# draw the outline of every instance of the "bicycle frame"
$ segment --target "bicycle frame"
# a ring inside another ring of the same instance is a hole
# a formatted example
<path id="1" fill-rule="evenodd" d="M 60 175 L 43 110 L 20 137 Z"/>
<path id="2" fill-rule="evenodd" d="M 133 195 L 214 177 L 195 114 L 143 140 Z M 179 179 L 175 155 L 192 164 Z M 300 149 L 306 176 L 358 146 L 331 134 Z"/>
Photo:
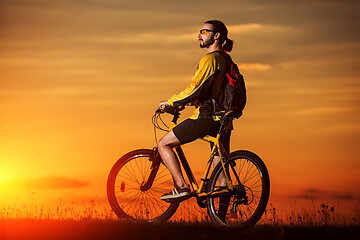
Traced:
<path id="1" fill-rule="evenodd" d="M 213 143 L 213 145 L 208 162 L 207 162 L 203 176 L 199 186 L 190 167 L 181 146 L 174 147 L 178 156 L 180 162 L 183 167 L 186 174 L 189 180 L 190 184 L 194 191 L 195 197 L 203 197 L 214 196 L 220 194 L 227 193 L 233 190 L 234 187 L 230 178 L 227 173 L 225 169 L 225 162 L 226 152 L 220 141 L 220 136 L 222 131 L 225 126 L 225 120 L 229 115 L 232 112 L 230 111 L 224 113 L 223 120 L 222 118 L 220 129 L 215 137 L 207 135 L 201 139 Z M 222 164 L 224 176 L 225 176 L 228 188 L 220 191 L 212 192 L 207 192 L 204 188 L 209 176 L 210 170 L 213 164 L 213 159 L 216 153 L 218 153 L 220 160 Z M 173 116 L 169 129 L 170 132 L 177 124 L 177 121 L 179 117 L 179 113 L 175 114 L 171 113 Z M 155 165 L 153 170 L 157 171 L 157 167 Z M 156 172 L 149 174 L 155 176 Z M 149 184 L 150 177 L 146 184 Z M 162 161 L 161 160 L 160 156 L 157 157 Z"/>
<path id="2" fill-rule="evenodd" d="M 223 139 L 229 133 L 224 131 L 231 118 L 230 112 L 225 111 L 214 115 L 221 117 L 219 132 L 215 135 L 201 138 L 211 144 L 210 154 L 207 164 L 202 164 L 205 168 L 202 177 L 195 177 L 181 147 L 176 147 L 174 150 L 182 167 L 190 185 L 190 193 L 180 197 L 163 201 L 163 194 L 173 188 L 174 179 L 164 164 L 157 148 L 149 149 L 137 149 L 125 154 L 115 163 L 110 172 L 107 183 L 107 195 L 111 207 L 118 217 L 141 220 L 152 222 L 168 220 L 176 211 L 181 202 L 191 197 L 195 197 L 198 205 L 202 208 L 206 207 L 211 220 L 222 225 L 229 225 L 252 226 L 260 219 L 265 210 L 268 201 L 270 190 L 270 180 L 266 166 L 260 157 L 254 153 L 246 150 L 237 150 L 229 153 L 227 146 Z M 168 113 L 173 114 L 173 120 L 170 127 L 167 126 L 169 121 L 163 121 L 161 114 L 163 111 L 157 110 L 153 116 L 154 134 L 157 143 L 156 129 L 167 131 L 174 128 L 179 117 L 179 109 L 164 109 Z"/>

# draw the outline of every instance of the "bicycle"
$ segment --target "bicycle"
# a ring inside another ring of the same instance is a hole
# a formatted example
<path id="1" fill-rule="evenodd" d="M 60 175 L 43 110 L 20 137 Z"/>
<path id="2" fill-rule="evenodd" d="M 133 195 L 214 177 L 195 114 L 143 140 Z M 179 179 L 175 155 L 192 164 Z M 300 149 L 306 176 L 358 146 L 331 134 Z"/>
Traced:
<path id="1" fill-rule="evenodd" d="M 219 141 L 222 132 L 231 116 L 231 111 L 224 111 L 217 114 L 222 116 L 221 125 L 216 137 L 206 136 L 201 139 L 214 143 L 204 173 L 199 186 L 180 146 L 175 148 L 176 152 L 190 183 L 191 191 L 191 197 L 196 197 L 198 205 L 202 208 L 206 207 L 211 220 L 222 225 L 233 226 L 252 226 L 258 222 L 265 210 L 269 198 L 270 186 L 269 174 L 265 165 L 261 158 L 254 153 L 244 150 L 238 150 L 227 154 Z M 140 149 L 129 152 L 120 158 L 113 166 L 108 177 L 107 186 L 107 192 L 108 200 L 112 209 L 119 218 L 127 218 L 151 222 L 166 221 L 175 213 L 181 201 L 163 201 L 159 199 L 161 195 L 172 190 L 174 186 L 174 180 L 162 161 L 156 148 L 150 149 Z M 175 126 L 180 115 L 179 111 L 173 108 L 168 108 L 165 112 L 173 115 L 171 126 L 167 127 L 161 116 L 164 111 L 157 110 L 153 117 L 154 128 L 167 131 Z M 220 162 L 211 170 L 213 159 L 217 152 L 220 157 Z M 227 186 L 223 186 L 219 182 L 220 175 L 225 176 Z"/>

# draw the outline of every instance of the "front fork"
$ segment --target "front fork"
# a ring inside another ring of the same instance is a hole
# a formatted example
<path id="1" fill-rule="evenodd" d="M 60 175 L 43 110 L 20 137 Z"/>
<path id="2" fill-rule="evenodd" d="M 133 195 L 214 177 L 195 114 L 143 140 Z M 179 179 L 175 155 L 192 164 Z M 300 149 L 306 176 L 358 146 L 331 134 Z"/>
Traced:
<path id="1" fill-rule="evenodd" d="M 152 162 L 151 169 L 150 167 L 151 171 L 149 175 L 148 179 L 145 179 L 140 188 L 141 191 L 145 191 L 149 190 L 152 186 L 156 175 L 158 171 L 159 167 L 162 162 L 162 160 L 157 148 L 158 147 L 154 147 L 153 149 L 153 153 L 148 160 Z M 174 114 L 173 113 L 173 118 L 170 124 L 170 129 L 174 128 L 176 125 L 176 123 L 180 115 L 178 112 Z"/>
<path id="2" fill-rule="evenodd" d="M 149 190 L 152 186 L 156 175 L 157 173 L 162 160 L 156 147 L 153 149 L 153 153 L 148 160 L 152 162 L 151 169 L 150 167 L 151 171 L 148 178 L 144 180 L 145 181 L 141 184 L 140 189 L 141 191 L 145 191 Z"/>

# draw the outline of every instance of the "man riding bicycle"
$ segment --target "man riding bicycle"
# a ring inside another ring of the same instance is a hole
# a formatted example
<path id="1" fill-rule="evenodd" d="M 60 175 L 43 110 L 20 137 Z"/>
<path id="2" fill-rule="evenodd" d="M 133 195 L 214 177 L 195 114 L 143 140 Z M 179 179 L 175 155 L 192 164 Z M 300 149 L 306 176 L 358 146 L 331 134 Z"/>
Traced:
<path id="1" fill-rule="evenodd" d="M 198 36 L 201 48 L 207 48 L 208 53 L 201 59 L 194 77 L 185 90 L 165 101 L 161 101 L 153 117 L 154 128 L 167 131 L 157 144 L 157 148 L 149 149 L 139 149 L 126 153 L 115 163 L 110 172 L 107 183 L 107 192 L 109 203 L 118 217 L 141 220 L 152 222 L 168 220 L 176 211 L 181 201 L 194 196 L 198 204 L 202 208 L 206 207 L 211 220 L 222 225 L 233 226 L 251 226 L 257 223 L 265 211 L 269 197 L 270 189 L 270 180 L 266 166 L 259 156 L 249 150 L 237 150 L 230 153 L 229 149 L 230 135 L 232 128 L 232 119 L 240 117 L 246 102 L 246 92 L 244 80 L 237 66 L 226 52 L 232 51 L 233 42 L 227 38 L 228 31 L 226 27 L 221 21 L 213 20 L 204 23 Z M 198 185 L 180 145 L 194 141 L 200 137 L 213 144 L 209 159 L 199 186 Z M 195 106 L 194 115 L 177 125 L 179 111 L 183 109 L 186 104 Z M 160 116 L 162 112 L 172 114 L 173 118 L 168 128 Z M 181 171 L 181 165 L 189 179 L 191 186 L 187 185 Z M 172 188 L 173 183 L 175 188 L 170 192 Z M 210 170 L 212 164 L 214 169 Z"/>
<path id="2" fill-rule="evenodd" d="M 226 72 L 226 60 L 224 57 L 224 51 L 228 52 L 232 51 L 233 41 L 227 38 L 228 30 L 222 21 L 212 20 L 204 23 L 198 36 L 201 48 L 207 48 L 208 53 L 200 60 L 197 70 L 190 84 L 180 93 L 172 96 L 170 99 L 160 102 L 159 108 L 163 109 L 169 106 L 181 108 L 189 104 L 196 107 L 193 115 L 179 124 L 160 139 L 157 145 L 161 158 L 173 177 L 175 182 L 175 189 L 161 197 L 162 200 L 174 200 L 187 197 L 191 195 L 189 185 L 187 185 L 182 174 L 179 162 L 173 148 L 183 144 L 191 142 L 206 135 L 210 135 L 215 136 L 219 129 L 220 125 L 220 117 L 214 115 L 215 112 L 221 110 L 217 104 L 217 100 L 222 90 Z M 226 151 L 229 152 L 230 135 L 232 127 L 230 125 L 223 134 L 220 140 Z M 213 161 L 215 166 L 220 161 L 219 156 L 215 156 Z M 224 178 L 224 182 L 219 184 L 227 185 Z"/>

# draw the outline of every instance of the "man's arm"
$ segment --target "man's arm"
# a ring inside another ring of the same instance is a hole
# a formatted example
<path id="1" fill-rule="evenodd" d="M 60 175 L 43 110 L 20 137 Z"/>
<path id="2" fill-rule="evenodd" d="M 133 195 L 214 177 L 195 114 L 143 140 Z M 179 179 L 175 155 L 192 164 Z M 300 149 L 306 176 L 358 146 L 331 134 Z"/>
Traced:
<path id="1" fill-rule="evenodd" d="M 203 84 L 207 82 L 208 79 L 215 76 L 219 67 L 219 63 L 213 54 L 208 54 L 201 59 L 199 66 L 192 80 L 191 84 L 187 86 L 185 90 L 184 90 L 178 94 L 172 96 L 166 103 L 170 106 L 182 106 L 188 104 L 194 104 L 199 98 L 200 90 Z"/>

